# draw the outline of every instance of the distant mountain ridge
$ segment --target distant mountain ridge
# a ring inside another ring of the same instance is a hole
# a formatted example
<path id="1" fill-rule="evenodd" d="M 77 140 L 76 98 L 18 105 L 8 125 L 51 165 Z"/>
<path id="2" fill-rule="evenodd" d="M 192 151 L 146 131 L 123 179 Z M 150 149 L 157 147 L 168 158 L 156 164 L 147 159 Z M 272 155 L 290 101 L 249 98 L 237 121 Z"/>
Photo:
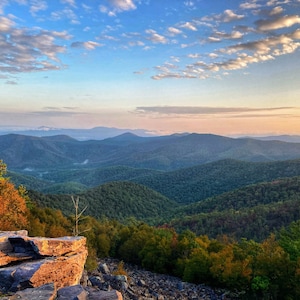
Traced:
<path id="1" fill-rule="evenodd" d="M 77 129 L 57 128 L 43 126 L 33 129 L 8 128 L 0 128 L 0 135 L 12 134 L 16 134 L 32 136 L 41 137 L 60 135 L 67 135 L 75 139 L 80 140 L 100 140 L 113 137 L 127 133 L 131 133 L 139 136 L 143 136 L 148 137 L 155 136 L 156 134 L 143 129 L 124 129 L 108 127 L 96 127 L 89 129 Z"/>
<path id="2" fill-rule="evenodd" d="M 264 162 L 282 160 L 300 159 L 300 143 L 290 143 L 278 141 L 262 141 L 248 138 L 238 139 L 209 134 L 194 134 L 175 135 L 151 137 L 141 137 L 131 134 L 125 134 L 112 138 L 101 140 L 80 141 L 65 135 L 42 137 L 37 137 L 14 134 L 0 135 L 0 158 L 8 165 L 8 169 L 13 171 L 30 170 L 36 169 L 46 171 L 50 169 L 90 168 L 116 166 L 116 165 L 165 171 L 169 171 L 207 163 L 228 158 L 252 162 Z"/>
<path id="3" fill-rule="evenodd" d="M 286 142 L 293 143 L 300 143 L 300 135 L 276 135 L 272 136 L 258 136 L 250 137 L 249 138 L 253 138 L 258 140 L 269 141 L 274 140 Z"/>
<path id="4" fill-rule="evenodd" d="M 41 126 L 36 128 L 4 127 L 0 127 L 0 135 L 13 134 L 27 135 L 31 136 L 42 137 L 60 135 L 67 135 L 75 139 L 83 141 L 84 140 L 101 140 L 118 136 L 124 134 L 130 133 L 137 136 L 142 137 L 151 137 L 160 136 L 157 132 L 149 130 L 141 129 L 131 129 L 99 126 L 92 128 L 87 129 L 79 128 L 75 129 L 69 128 L 57 128 L 53 127 Z M 238 138 L 250 138 L 260 140 L 273 140 L 296 143 L 300 143 L 300 135 L 270 135 L 268 136 L 241 136 Z M 183 133 L 174 133 L 173 135 L 181 136 L 191 134 L 188 132 Z"/>

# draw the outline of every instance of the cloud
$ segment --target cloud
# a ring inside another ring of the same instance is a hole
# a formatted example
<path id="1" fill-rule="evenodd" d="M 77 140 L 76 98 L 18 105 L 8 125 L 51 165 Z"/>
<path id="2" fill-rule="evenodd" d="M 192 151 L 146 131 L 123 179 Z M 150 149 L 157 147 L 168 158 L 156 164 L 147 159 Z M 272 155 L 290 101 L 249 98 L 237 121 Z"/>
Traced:
<path id="1" fill-rule="evenodd" d="M 156 44 L 160 43 L 161 44 L 165 44 L 169 41 L 165 37 L 159 34 L 154 30 L 150 29 L 149 29 L 145 31 L 148 35 L 147 39 Z"/>
<path id="2" fill-rule="evenodd" d="M 290 3 L 290 0 L 270 0 L 265 4 L 268 6 L 273 6 L 277 5 L 286 4 Z M 298 2 L 300 1 L 298 0 L 297 0 Z"/>
<path id="3" fill-rule="evenodd" d="M 252 1 L 245 2 L 241 4 L 240 3 L 240 8 L 243 9 L 256 9 L 262 6 L 256 2 L 258 1 L 254 0 Z"/>
<path id="4" fill-rule="evenodd" d="M 193 31 L 197 31 L 197 27 L 192 23 L 190 22 L 186 22 L 182 24 L 181 23 L 180 27 L 186 29 Z"/>
<path id="5" fill-rule="evenodd" d="M 75 0 L 61 0 L 61 3 L 71 5 L 69 6 L 76 7 L 76 3 Z"/>
<path id="6" fill-rule="evenodd" d="M 38 0 L 31 0 L 31 4 L 30 9 L 31 14 L 34 15 L 38 12 L 40 11 L 47 10 L 48 8 L 47 2 L 46 1 Z"/>
<path id="7" fill-rule="evenodd" d="M 196 78 L 201 79 L 212 78 L 212 77 L 216 78 L 221 75 L 221 72 L 227 72 L 246 68 L 251 64 L 256 64 L 276 59 L 277 56 L 285 55 L 295 52 L 300 46 L 300 28 L 292 32 L 279 35 L 275 35 L 262 39 L 249 41 L 249 42 L 233 44 L 225 48 L 216 49 L 212 52 L 201 55 L 202 60 L 187 64 L 183 67 L 175 69 L 176 68 L 171 68 L 166 64 L 157 68 L 158 73 L 151 78 L 155 80 L 160 80 L 168 78 L 182 78 L 191 79 Z M 236 31 L 227 34 L 225 31 L 215 31 L 207 40 L 207 42 L 220 42 L 225 39 L 229 39 L 234 40 L 243 37 L 243 33 Z M 201 56 L 196 53 L 185 56 L 189 58 L 197 58 Z"/>
<path id="8" fill-rule="evenodd" d="M 118 13 L 126 11 L 134 10 L 136 9 L 136 5 L 135 5 L 133 0 L 107 0 L 108 4 L 108 6 L 106 5 L 101 5 L 99 6 L 100 12 L 108 14 L 110 16 L 114 16 Z"/>
<path id="9" fill-rule="evenodd" d="M 78 108 L 73 107 L 71 108 L 66 107 L 62 108 L 56 107 L 45 107 L 44 110 L 38 111 L 34 111 L 30 113 L 36 116 L 49 117 L 69 117 L 67 116 L 73 117 L 71 116 L 86 114 L 83 112 L 79 112 L 74 110 Z"/>
<path id="10" fill-rule="evenodd" d="M 300 24 L 300 17 L 297 15 L 287 15 L 285 16 L 276 18 L 278 19 L 262 20 L 258 20 L 256 23 L 258 30 L 263 31 L 267 31 L 279 29 L 294 26 L 292 25 Z"/>
<path id="11" fill-rule="evenodd" d="M 64 8 L 63 10 L 57 11 L 52 12 L 50 16 L 51 16 L 51 20 L 56 21 L 60 20 L 69 19 L 71 24 L 80 24 L 80 22 L 76 14 L 72 9 L 68 8 Z"/>
<path id="12" fill-rule="evenodd" d="M 102 46 L 102 45 L 98 43 L 93 41 L 82 42 L 76 41 L 78 42 L 73 42 L 71 45 L 72 48 L 83 48 L 87 50 L 93 50 L 97 48 L 95 47 L 99 47 Z"/>
<path id="13" fill-rule="evenodd" d="M 17 82 L 12 80 L 8 80 L 7 82 L 6 80 L 6 84 L 11 85 L 16 85 L 19 83 Z"/>
<path id="14" fill-rule="evenodd" d="M 244 15 L 238 15 L 236 14 L 231 10 L 228 9 L 224 11 L 222 18 L 224 22 L 231 22 L 236 20 L 240 20 L 244 18 Z"/>
<path id="15" fill-rule="evenodd" d="M 279 14 L 281 14 L 284 10 L 281 6 L 277 6 L 275 7 L 270 11 L 269 15 L 271 16 Z"/>
<path id="16" fill-rule="evenodd" d="M 59 40 L 65 40 L 71 37 L 65 32 L 41 30 L 42 29 L 16 28 L 15 24 L 11 19 L 4 17 L 0 17 L 0 32 L 4 34 L 3 38 L 1 39 L 0 56 L 0 72 L 13 74 L 63 69 L 65 67 L 60 60 L 59 54 L 66 52 L 66 47 L 59 44 Z"/>
<path id="17" fill-rule="evenodd" d="M 240 39 L 245 35 L 239 31 L 232 31 L 231 33 L 227 33 L 223 31 L 215 31 L 212 36 L 211 36 L 206 40 L 209 42 L 220 42 L 225 39 L 230 39 L 234 40 L 236 39 Z"/>
<path id="18" fill-rule="evenodd" d="M 198 53 L 190 53 L 192 54 L 188 54 L 187 57 L 190 58 L 194 59 L 197 58 L 201 57 L 202 56 Z"/>
<path id="19" fill-rule="evenodd" d="M 182 31 L 174 27 L 169 27 L 168 29 L 168 33 L 173 36 L 177 35 L 182 33 Z"/>
<path id="20" fill-rule="evenodd" d="M 184 1 L 184 4 L 185 6 L 193 8 L 195 6 L 195 2 L 193 1 Z"/>
<path id="21" fill-rule="evenodd" d="M 271 112 L 277 111 L 288 110 L 293 109 L 293 107 L 284 107 L 262 108 L 236 107 L 219 107 L 197 106 L 143 106 L 135 108 L 135 113 L 142 114 L 148 114 L 171 115 L 205 115 L 228 114 L 235 114 L 248 113 Z"/>
<path id="22" fill-rule="evenodd" d="M 273 54 L 278 55 L 280 49 L 283 50 L 289 48 L 293 48 L 295 51 L 300 45 L 299 43 L 294 41 L 294 39 L 299 39 L 300 35 L 300 29 L 299 29 L 289 34 L 284 34 L 260 40 L 244 43 L 239 44 L 228 47 L 231 51 L 229 52 L 244 50 L 253 51 L 259 54 Z M 292 53 L 289 51 L 282 51 L 280 55 L 285 54 Z"/>
<path id="23" fill-rule="evenodd" d="M 223 14 L 218 15 L 217 18 L 218 20 L 226 23 L 234 21 L 243 19 L 246 16 L 242 15 L 239 15 L 233 12 L 232 10 L 228 9 L 224 11 Z"/>
<path id="24" fill-rule="evenodd" d="M 10 19 L 6 17 L 0 17 L 0 32 L 8 32 L 8 30 L 10 30 L 15 24 L 15 22 Z"/>
<path id="25" fill-rule="evenodd" d="M 109 0 L 110 4 L 120 11 L 126 11 L 136 9 L 136 7 L 133 1 L 131 0 Z"/>

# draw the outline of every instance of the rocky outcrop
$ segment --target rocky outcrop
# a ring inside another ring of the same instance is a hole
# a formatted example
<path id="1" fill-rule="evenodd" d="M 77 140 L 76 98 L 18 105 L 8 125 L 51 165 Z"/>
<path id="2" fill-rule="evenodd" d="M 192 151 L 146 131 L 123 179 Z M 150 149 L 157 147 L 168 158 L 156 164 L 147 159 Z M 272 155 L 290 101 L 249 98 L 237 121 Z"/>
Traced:
<path id="1" fill-rule="evenodd" d="M 38 287 L 49 283 L 53 283 L 56 289 L 67 286 L 79 284 L 82 274 L 87 256 L 86 237 L 36 238 L 38 237 L 28 237 L 26 230 L 18 232 L 0 232 L 0 287 L 2 291 L 9 292 L 14 292 L 29 287 Z"/>
<path id="2" fill-rule="evenodd" d="M 4 300 L 35 300 L 33 299 L 45 300 L 123 300 L 121 292 L 112 289 L 106 290 L 100 290 L 96 287 L 93 287 L 87 276 L 83 277 L 84 271 L 84 267 L 87 256 L 86 237 L 63 237 L 57 238 L 29 237 L 26 230 L 18 231 L 0 232 L 0 297 L 3 293 L 8 296 L 0 298 Z M 84 280 L 86 284 L 81 284 Z"/>

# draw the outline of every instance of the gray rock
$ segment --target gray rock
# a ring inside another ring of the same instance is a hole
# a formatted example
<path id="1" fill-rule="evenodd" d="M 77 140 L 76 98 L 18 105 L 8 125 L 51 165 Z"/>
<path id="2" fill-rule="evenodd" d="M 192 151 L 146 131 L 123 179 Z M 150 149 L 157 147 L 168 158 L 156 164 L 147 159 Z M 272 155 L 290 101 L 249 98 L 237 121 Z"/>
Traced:
<path id="1" fill-rule="evenodd" d="M 118 291 L 114 290 L 110 291 L 104 291 L 89 287 L 85 288 L 88 292 L 88 299 L 91 300 L 123 300 L 122 294 Z"/>
<path id="2" fill-rule="evenodd" d="M 49 283 L 36 288 L 28 288 L 24 290 L 18 292 L 8 298 L 10 300 L 31 300 L 35 299 L 44 300 L 54 300 L 56 297 L 56 289 L 53 283 Z"/>
<path id="3" fill-rule="evenodd" d="M 87 300 L 88 298 L 88 292 L 80 285 L 74 285 L 76 286 L 71 286 L 62 288 L 58 290 L 57 295 L 57 300 Z"/>
<path id="4" fill-rule="evenodd" d="M 103 273 L 104 274 L 109 275 L 110 273 L 110 271 L 106 263 L 99 264 L 99 268 L 98 266 L 99 271 Z"/>

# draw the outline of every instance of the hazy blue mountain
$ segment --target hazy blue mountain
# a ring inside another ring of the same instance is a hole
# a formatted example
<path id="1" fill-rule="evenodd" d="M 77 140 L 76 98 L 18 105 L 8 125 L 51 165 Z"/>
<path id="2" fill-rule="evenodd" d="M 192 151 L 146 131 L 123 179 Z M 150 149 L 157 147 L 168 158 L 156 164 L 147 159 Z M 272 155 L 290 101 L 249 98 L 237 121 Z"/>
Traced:
<path id="1" fill-rule="evenodd" d="M 276 136 L 271 136 L 253 137 L 254 138 L 260 140 L 269 141 L 274 140 L 286 142 L 295 143 L 300 143 L 300 136 L 298 135 L 274 135 Z"/>
<path id="2" fill-rule="evenodd" d="M 0 128 L 0 135 L 9 134 L 17 134 L 33 136 L 40 137 L 52 136 L 57 135 L 67 135 L 75 139 L 80 140 L 92 140 L 90 139 L 100 140 L 108 138 L 113 137 L 126 133 L 131 133 L 140 136 L 145 136 L 149 137 L 154 135 L 156 135 L 146 130 L 140 129 L 125 129 L 105 127 L 96 127 L 89 129 L 74 129 L 54 128 L 43 126 L 35 129 L 5 128 Z"/>
<path id="3" fill-rule="evenodd" d="M 156 137 L 141 137 L 131 134 L 124 134 L 116 137 L 103 140 L 97 140 L 79 141 L 68 136 L 63 135 L 47 137 L 37 137 L 13 134 L 0 136 L 0 159 L 4 160 L 10 170 L 16 171 L 29 170 L 47 171 L 51 169 L 71 169 L 105 167 L 120 165 L 136 168 L 144 168 L 167 171 L 194 166 L 224 159 L 231 158 L 244 161 L 261 162 L 296 159 L 300 157 L 300 143 L 289 143 L 277 141 L 263 141 L 252 139 L 237 139 L 208 134 L 173 135 Z"/>

